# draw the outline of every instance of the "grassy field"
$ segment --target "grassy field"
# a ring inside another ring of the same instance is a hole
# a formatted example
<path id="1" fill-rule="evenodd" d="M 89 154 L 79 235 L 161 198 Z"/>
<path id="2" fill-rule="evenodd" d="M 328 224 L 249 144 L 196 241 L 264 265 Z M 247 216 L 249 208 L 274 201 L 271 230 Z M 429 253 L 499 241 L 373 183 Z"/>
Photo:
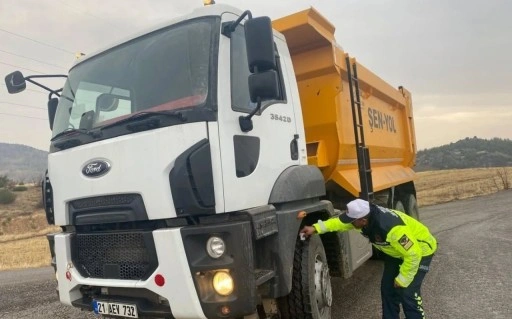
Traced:
<path id="1" fill-rule="evenodd" d="M 44 211 L 41 207 L 41 200 L 40 187 L 30 186 L 27 191 L 19 192 L 14 192 L 17 196 L 15 202 L 7 205 L 0 203 L 0 270 L 19 268 L 36 267 L 50 264 L 50 253 L 48 244 L 45 235 L 49 233 L 58 231 L 60 228 L 56 227 L 52 227 L 47 224 Z"/>
<path id="2" fill-rule="evenodd" d="M 21 192 L 16 192 L 17 197 L 14 203 L 6 205 L 0 205 L 0 270 L 19 268 L 36 267 L 50 264 L 50 256 L 49 247 L 45 235 L 52 232 L 57 232 L 60 228 L 48 225 L 41 204 L 39 187 L 29 187 L 27 191 Z M 503 177 L 508 176 L 508 182 L 512 184 L 512 167 L 506 169 L 490 168 L 434 171 L 418 173 L 416 183 L 418 202 L 420 207 L 472 197 L 494 193 L 504 189 Z"/>
<path id="3" fill-rule="evenodd" d="M 504 182 L 503 177 L 509 184 L 509 188 L 512 188 L 512 167 L 506 168 L 484 168 L 420 172 L 415 182 L 417 193 L 418 203 L 420 207 L 472 197 L 494 193 L 504 189 Z"/>

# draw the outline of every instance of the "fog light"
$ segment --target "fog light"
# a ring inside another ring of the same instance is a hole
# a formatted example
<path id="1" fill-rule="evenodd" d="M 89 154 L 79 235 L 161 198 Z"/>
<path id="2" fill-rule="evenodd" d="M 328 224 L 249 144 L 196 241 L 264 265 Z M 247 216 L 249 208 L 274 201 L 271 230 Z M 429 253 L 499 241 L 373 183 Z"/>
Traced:
<path id="1" fill-rule="evenodd" d="M 234 283 L 232 278 L 229 273 L 228 273 L 224 271 L 219 271 L 214 275 L 213 280 L 213 286 L 215 290 L 219 295 L 226 296 L 230 295 L 233 292 L 234 288 Z"/>
<path id="2" fill-rule="evenodd" d="M 209 256 L 216 259 L 221 257 L 225 252 L 225 244 L 223 240 L 221 238 L 213 236 L 208 239 L 206 247 Z"/>

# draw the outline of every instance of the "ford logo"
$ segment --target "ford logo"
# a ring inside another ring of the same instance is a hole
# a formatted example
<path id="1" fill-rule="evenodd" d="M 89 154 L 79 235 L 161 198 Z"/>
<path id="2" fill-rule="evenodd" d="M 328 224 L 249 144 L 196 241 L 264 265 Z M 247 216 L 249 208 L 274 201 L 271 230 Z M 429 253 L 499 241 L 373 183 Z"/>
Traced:
<path id="1" fill-rule="evenodd" d="M 88 177 L 99 177 L 104 175 L 109 172 L 111 166 L 109 162 L 102 160 L 97 160 L 89 162 L 83 167 L 82 172 L 82 174 Z"/>

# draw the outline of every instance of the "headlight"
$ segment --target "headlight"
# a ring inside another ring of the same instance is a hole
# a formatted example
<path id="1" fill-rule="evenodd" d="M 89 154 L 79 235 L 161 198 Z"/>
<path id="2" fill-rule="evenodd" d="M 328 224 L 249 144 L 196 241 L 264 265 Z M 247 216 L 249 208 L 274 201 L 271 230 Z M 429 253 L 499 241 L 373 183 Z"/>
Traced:
<path id="1" fill-rule="evenodd" d="M 228 272 L 224 271 L 219 271 L 214 275 L 213 280 L 213 286 L 215 290 L 219 295 L 226 296 L 230 295 L 233 292 L 234 288 L 234 283 L 232 278 Z"/>
<path id="2" fill-rule="evenodd" d="M 223 240 L 221 238 L 213 236 L 208 239 L 206 247 L 209 256 L 216 259 L 221 257 L 225 252 L 225 244 Z"/>

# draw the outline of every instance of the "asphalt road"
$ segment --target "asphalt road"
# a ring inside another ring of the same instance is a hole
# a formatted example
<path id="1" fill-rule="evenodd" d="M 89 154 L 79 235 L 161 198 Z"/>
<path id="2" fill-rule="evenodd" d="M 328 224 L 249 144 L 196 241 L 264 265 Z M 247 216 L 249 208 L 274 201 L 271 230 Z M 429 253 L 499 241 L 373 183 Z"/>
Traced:
<path id="1" fill-rule="evenodd" d="M 512 318 L 512 190 L 491 195 L 422 208 L 419 216 L 439 240 L 439 250 L 431 265 L 431 269 L 424 282 L 422 291 L 427 318 L 479 318 L 508 319 Z M 93 315 L 59 304 L 56 298 L 54 277 L 50 267 L 36 269 L 0 272 L 0 318 L 95 318 Z M 380 318 L 380 294 L 379 287 L 382 264 L 378 261 L 371 260 L 355 272 L 349 280 L 333 279 L 334 297 L 333 318 L 347 319 Z"/>

